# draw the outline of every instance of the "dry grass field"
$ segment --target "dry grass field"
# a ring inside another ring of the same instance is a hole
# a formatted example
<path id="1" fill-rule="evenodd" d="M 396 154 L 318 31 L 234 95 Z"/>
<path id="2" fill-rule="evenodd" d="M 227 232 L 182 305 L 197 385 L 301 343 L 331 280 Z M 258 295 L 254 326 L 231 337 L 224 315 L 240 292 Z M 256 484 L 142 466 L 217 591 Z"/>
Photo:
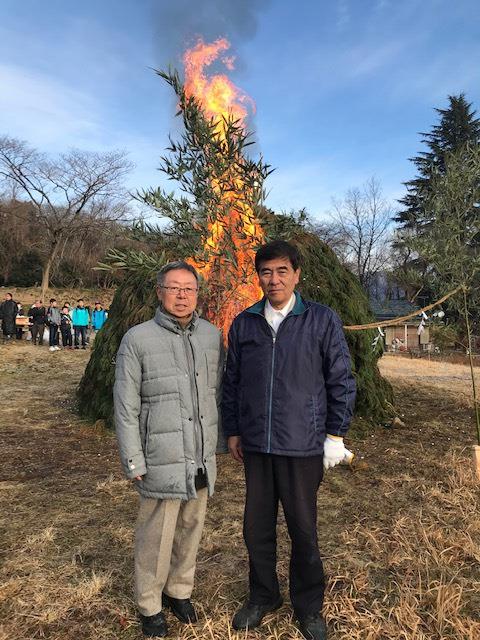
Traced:
<path id="1" fill-rule="evenodd" d="M 471 469 L 469 448 L 475 437 L 469 409 L 468 370 L 464 366 L 388 357 L 382 359 L 382 371 L 393 382 L 404 427 L 380 428 L 364 438 L 348 441 L 359 461 L 353 468 L 341 467 L 329 472 L 319 493 L 319 537 L 329 579 L 325 608 L 333 640 L 478 640 L 480 636 L 480 486 Z M 74 392 L 87 360 L 88 352 L 69 351 L 52 353 L 24 342 L 0 347 L 0 429 L 2 460 L 0 471 L 0 640 L 104 640 L 141 638 L 132 595 L 132 546 L 137 494 L 120 473 L 114 437 L 100 426 L 85 423 L 74 413 Z M 246 592 L 246 555 L 242 540 L 242 510 L 244 487 L 241 468 L 226 456 L 220 456 L 218 489 L 210 504 L 199 560 L 194 598 L 202 612 L 200 624 L 184 628 L 169 615 L 172 638 L 217 640 L 235 637 L 228 620 Z M 299 639 L 287 604 L 254 633 L 236 635 L 240 639 Z M 285 585 L 288 572 L 288 541 L 283 520 L 279 526 L 279 573 Z"/>

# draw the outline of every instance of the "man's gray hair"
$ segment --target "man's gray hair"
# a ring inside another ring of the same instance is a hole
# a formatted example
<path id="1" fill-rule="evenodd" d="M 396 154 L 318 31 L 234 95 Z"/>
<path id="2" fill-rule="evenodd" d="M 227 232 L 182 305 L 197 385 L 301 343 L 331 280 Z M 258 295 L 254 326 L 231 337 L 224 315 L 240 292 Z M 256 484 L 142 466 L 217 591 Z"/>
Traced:
<path id="1" fill-rule="evenodd" d="M 198 282 L 199 278 L 197 272 L 193 266 L 181 260 L 168 263 L 161 268 L 157 274 L 157 285 L 163 286 L 165 275 L 169 272 L 173 270 L 186 270 L 193 274 Z"/>

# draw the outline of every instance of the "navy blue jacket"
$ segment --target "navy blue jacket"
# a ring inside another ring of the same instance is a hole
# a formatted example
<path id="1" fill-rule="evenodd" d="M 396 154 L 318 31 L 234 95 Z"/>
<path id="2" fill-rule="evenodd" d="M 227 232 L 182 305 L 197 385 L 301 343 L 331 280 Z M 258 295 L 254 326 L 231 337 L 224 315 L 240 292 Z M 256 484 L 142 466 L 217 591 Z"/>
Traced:
<path id="1" fill-rule="evenodd" d="M 321 455 L 326 434 L 345 436 L 350 423 L 355 399 L 355 383 L 351 370 L 350 356 L 340 319 L 332 309 L 324 305 L 305 300 L 297 293 L 294 307 L 281 324 L 275 337 L 264 316 L 265 298 L 236 317 L 230 329 L 227 361 L 223 384 L 222 421 L 226 437 L 241 436 L 242 446 L 246 451 L 292 456 L 306 456 Z"/>

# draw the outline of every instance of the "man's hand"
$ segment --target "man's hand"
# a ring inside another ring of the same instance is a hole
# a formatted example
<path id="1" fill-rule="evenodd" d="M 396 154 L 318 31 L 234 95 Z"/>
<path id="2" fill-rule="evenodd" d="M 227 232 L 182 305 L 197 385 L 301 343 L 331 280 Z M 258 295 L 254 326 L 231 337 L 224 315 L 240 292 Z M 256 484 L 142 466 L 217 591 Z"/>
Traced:
<path id="1" fill-rule="evenodd" d="M 134 479 L 134 480 L 139 481 L 141 481 L 143 477 L 144 476 L 136 476 Z"/>
<path id="2" fill-rule="evenodd" d="M 325 470 L 332 468 L 344 460 L 347 451 L 343 442 L 343 438 L 337 436 L 327 435 L 324 445 L 324 450 L 323 465 Z"/>
<path id="3" fill-rule="evenodd" d="M 243 453 L 241 445 L 241 440 L 240 436 L 230 436 L 227 442 L 229 451 L 232 456 L 236 461 L 241 462 L 243 461 Z"/>

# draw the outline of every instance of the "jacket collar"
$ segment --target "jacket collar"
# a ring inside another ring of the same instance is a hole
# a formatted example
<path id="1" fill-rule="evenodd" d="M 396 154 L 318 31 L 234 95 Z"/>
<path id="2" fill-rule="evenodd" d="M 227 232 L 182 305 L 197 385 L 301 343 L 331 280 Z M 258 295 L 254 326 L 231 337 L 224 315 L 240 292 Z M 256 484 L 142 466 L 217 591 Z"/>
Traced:
<path id="1" fill-rule="evenodd" d="M 167 312 L 159 305 L 156 310 L 154 318 L 155 322 L 160 326 L 172 332 L 177 333 L 182 333 L 186 329 L 189 329 L 191 332 L 195 330 L 196 326 L 197 326 L 199 317 L 197 312 L 195 310 L 193 313 L 192 319 L 185 329 L 181 326 L 174 316 L 173 316 Z"/>
<path id="2" fill-rule="evenodd" d="M 308 303 L 303 299 L 299 292 L 295 291 L 295 302 L 294 306 L 292 310 L 288 315 L 300 315 L 306 311 L 308 307 Z M 264 311 L 265 305 L 267 298 L 265 297 L 261 299 L 261 300 L 245 310 L 246 312 L 259 315 L 264 315 Z"/>

